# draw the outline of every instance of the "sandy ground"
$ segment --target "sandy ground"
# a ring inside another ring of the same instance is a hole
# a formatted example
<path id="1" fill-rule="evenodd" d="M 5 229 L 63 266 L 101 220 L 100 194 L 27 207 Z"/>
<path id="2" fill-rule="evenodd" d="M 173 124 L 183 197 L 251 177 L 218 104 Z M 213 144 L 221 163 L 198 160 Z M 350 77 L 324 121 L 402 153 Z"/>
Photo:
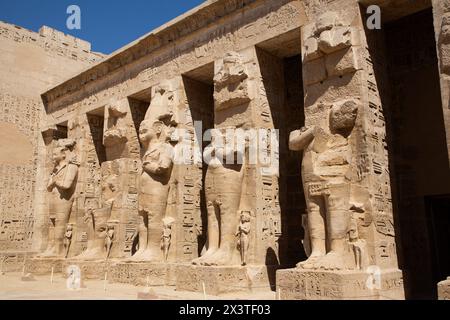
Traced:
<path id="1" fill-rule="evenodd" d="M 276 293 L 270 291 L 247 293 L 238 293 L 225 295 L 220 297 L 207 295 L 206 298 L 202 293 L 184 292 L 176 291 L 175 287 L 151 287 L 151 294 L 143 298 L 142 295 L 138 297 L 139 293 L 147 292 L 149 288 L 140 287 L 124 284 L 110 284 L 103 281 L 95 280 L 88 280 L 84 282 L 84 288 L 77 290 L 71 290 L 67 288 L 66 280 L 60 275 L 55 275 L 52 284 L 50 276 L 34 276 L 34 281 L 23 281 L 21 273 L 7 273 L 0 276 L 0 300 L 136 300 L 140 299 L 157 300 L 220 300 L 224 299 L 229 300 L 272 300 L 276 299 Z"/>

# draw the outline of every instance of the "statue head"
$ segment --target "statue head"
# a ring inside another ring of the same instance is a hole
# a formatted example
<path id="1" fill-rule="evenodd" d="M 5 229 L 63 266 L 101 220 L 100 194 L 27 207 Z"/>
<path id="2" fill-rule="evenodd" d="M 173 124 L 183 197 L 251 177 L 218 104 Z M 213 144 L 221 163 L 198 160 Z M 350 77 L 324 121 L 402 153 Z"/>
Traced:
<path id="1" fill-rule="evenodd" d="M 144 146 L 148 146 L 150 142 L 154 141 L 155 140 L 162 141 L 167 138 L 166 137 L 165 130 L 165 126 L 163 122 L 158 120 L 158 121 L 145 120 L 141 123 L 139 131 L 139 138 L 141 142 Z"/>
<path id="2" fill-rule="evenodd" d="M 56 163 L 57 164 L 66 159 L 67 155 L 68 152 L 72 151 L 76 144 L 76 141 L 72 139 L 60 139 L 62 140 L 58 140 L 53 150 L 52 158 L 55 164 Z"/>
<path id="3" fill-rule="evenodd" d="M 246 223 L 251 221 L 251 216 L 250 212 L 246 211 L 243 211 L 241 214 L 240 219 L 241 223 Z"/>
<path id="4" fill-rule="evenodd" d="M 353 129 L 355 125 L 357 117 L 358 111 L 358 103 L 352 100 L 348 100 L 343 103 L 336 104 L 331 108 L 330 115 L 330 129 L 332 133 L 339 133 L 343 135 L 348 135 Z"/>
<path id="5" fill-rule="evenodd" d="M 67 231 L 73 231 L 73 225 L 72 224 L 68 224 L 66 228 Z"/>

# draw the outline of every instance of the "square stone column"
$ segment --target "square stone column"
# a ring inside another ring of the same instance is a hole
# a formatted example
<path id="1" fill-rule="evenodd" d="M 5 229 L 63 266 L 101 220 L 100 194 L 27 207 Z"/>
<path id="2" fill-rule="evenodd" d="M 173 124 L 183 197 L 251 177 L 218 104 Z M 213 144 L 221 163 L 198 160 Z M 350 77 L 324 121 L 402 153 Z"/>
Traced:
<path id="1" fill-rule="evenodd" d="M 351 155 L 348 162 L 348 170 L 342 183 L 347 184 L 349 189 L 349 205 L 345 208 L 340 208 L 341 213 L 350 216 L 346 239 L 339 236 L 344 242 L 344 250 L 335 258 L 319 259 L 290 270 L 277 271 L 277 285 L 283 299 L 404 299 L 402 274 L 398 267 L 395 239 L 386 139 L 386 126 L 383 114 L 383 109 L 364 31 L 364 23 L 358 4 L 348 1 L 335 1 L 325 8 L 317 5 L 317 10 L 310 10 L 309 24 L 302 28 L 303 83 L 305 92 L 305 118 L 306 128 L 320 128 L 325 135 L 334 139 L 346 138 Z M 313 198 L 319 196 L 329 199 L 333 196 L 334 177 L 326 168 L 336 168 L 340 163 L 325 160 L 319 145 L 314 141 L 318 158 L 312 158 L 313 174 L 320 179 L 303 175 L 304 183 L 311 185 L 304 192 Z M 335 128 L 346 123 L 353 117 L 350 106 L 355 106 L 357 114 L 350 132 L 341 135 Z M 326 257 L 333 253 L 329 247 L 334 239 L 330 235 L 330 225 L 325 225 Z M 310 226 L 306 226 L 308 241 L 312 239 Z M 321 237 L 314 229 L 316 239 Z M 338 113 L 346 114 L 339 118 Z M 337 199 L 343 200 L 344 194 Z M 322 139 L 320 135 L 313 139 Z"/>

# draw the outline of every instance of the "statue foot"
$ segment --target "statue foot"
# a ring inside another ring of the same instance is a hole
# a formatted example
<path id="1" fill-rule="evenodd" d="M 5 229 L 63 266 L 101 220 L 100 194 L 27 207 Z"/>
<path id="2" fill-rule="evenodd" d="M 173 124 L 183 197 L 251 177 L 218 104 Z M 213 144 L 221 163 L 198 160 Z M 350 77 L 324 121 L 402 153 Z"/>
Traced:
<path id="1" fill-rule="evenodd" d="M 233 263 L 232 254 L 231 250 L 221 249 L 220 249 L 214 253 L 211 257 L 205 260 L 205 265 L 208 266 L 219 266 L 232 265 Z"/>
<path id="2" fill-rule="evenodd" d="M 333 271 L 334 270 L 341 270 L 348 269 L 349 265 L 348 267 L 345 262 L 345 258 L 342 253 L 334 252 L 332 251 L 325 256 L 318 260 L 316 264 L 315 263 L 315 268 Z"/>
<path id="3" fill-rule="evenodd" d="M 323 257 L 323 254 L 319 253 L 315 254 L 313 254 L 306 260 L 297 264 L 297 268 L 306 269 L 314 269 L 316 264 L 317 263 L 319 259 Z"/>
<path id="4" fill-rule="evenodd" d="M 148 249 L 144 251 L 135 255 L 130 259 L 131 261 L 140 262 L 159 262 L 163 261 L 163 257 L 161 252 L 156 252 L 150 249 Z"/>
<path id="5" fill-rule="evenodd" d="M 128 262 L 134 262 L 141 261 L 141 257 L 143 254 L 145 250 L 138 250 L 134 255 L 127 259 L 125 260 Z"/>
<path id="6" fill-rule="evenodd" d="M 192 264 L 197 265 L 205 265 L 205 262 L 215 253 L 217 249 L 208 249 L 204 255 L 200 257 L 193 260 L 192 263 Z"/>
<path id="7" fill-rule="evenodd" d="M 43 253 L 37 256 L 40 258 L 54 258 L 58 257 L 58 255 L 56 251 L 56 249 L 52 248 L 51 248 L 47 250 Z"/>
<path id="8" fill-rule="evenodd" d="M 76 257 L 75 258 L 75 259 L 80 260 L 101 260 L 105 259 L 105 255 L 106 253 L 101 250 L 97 249 L 92 249 L 84 252 L 80 255 Z"/>

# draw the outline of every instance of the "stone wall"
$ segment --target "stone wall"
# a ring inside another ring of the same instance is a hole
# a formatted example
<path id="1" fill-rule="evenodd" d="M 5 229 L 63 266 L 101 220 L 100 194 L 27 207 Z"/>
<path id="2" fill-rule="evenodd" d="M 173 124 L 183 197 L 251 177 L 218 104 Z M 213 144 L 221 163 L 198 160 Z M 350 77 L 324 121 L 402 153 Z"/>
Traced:
<path id="1" fill-rule="evenodd" d="M 36 227 L 43 223 L 35 214 L 35 210 L 46 205 L 35 192 L 40 188 L 36 183 L 40 178 L 45 165 L 45 144 L 40 130 L 44 112 L 44 108 L 40 95 L 47 89 L 101 59 L 103 55 L 91 52 L 89 43 L 44 26 L 36 33 L 11 24 L 0 22 L 0 137 L 2 149 L 0 157 L 0 252 L 9 252 L 8 259 L 16 259 L 10 252 L 35 251 L 40 248 L 39 235 L 35 234 Z"/>

